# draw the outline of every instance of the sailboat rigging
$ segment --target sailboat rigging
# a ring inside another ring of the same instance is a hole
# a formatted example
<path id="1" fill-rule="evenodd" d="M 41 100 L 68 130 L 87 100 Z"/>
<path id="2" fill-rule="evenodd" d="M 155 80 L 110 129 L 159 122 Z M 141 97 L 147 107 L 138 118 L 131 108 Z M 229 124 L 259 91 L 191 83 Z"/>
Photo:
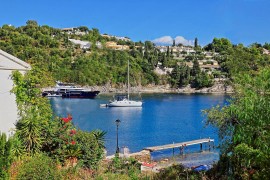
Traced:
<path id="1" fill-rule="evenodd" d="M 108 104 L 106 105 L 109 107 L 141 107 L 142 105 L 142 101 L 138 101 L 130 100 L 130 90 L 129 73 L 130 73 L 129 70 L 129 60 L 128 62 L 128 91 L 127 96 L 125 95 L 120 95 L 116 96 L 116 98 Z"/>

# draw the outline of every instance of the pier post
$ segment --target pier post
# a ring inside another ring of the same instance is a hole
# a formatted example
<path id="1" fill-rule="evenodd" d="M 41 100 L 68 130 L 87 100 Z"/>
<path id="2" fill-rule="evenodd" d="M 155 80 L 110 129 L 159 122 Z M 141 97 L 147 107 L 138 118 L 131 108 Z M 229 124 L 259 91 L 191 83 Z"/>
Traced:
<path id="1" fill-rule="evenodd" d="M 173 157 L 174 155 L 174 147 L 173 149 Z M 174 142 L 173 143 L 174 145 Z"/>
<path id="2" fill-rule="evenodd" d="M 202 143 L 200 143 L 200 151 L 202 151 Z"/>
<path id="3" fill-rule="evenodd" d="M 183 155 L 184 153 L 184 148 L 183 144 L 180 148 L 180 154 Z"/>

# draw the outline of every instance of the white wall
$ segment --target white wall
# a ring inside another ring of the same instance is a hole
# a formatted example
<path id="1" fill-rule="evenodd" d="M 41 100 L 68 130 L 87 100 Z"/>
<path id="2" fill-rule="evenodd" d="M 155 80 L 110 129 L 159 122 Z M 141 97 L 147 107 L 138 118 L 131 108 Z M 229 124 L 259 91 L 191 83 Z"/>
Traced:
<path id="1" fill-rule="evenodd" d="M 18 119 L 18 114 L 16 100 L 15 94 L 11 93 L 10 91 L 13 87 L 13 80 L 11 79 L 11 75 L 13 70 L 18 70 L 23 74 L 27 71 L 31 69 L 31 66 L 25 62 L 5 52 L 0 49 L 0 132 L 5 133 L 9 135 L 13 134 L 11 130 L 15 128 L 15 124 Z"/>
<path id="2" fill-rule="evenodd" d="M 17 111 L 16 99 L 15 94 L 14 94 L 9 91 L 11 90 L 13 86 L 13 82 L 11 79 L 11 75 L 12 71 L 10 70 L 0 70 L 0 131 L 6 133 L 7 135 L 11 135 L 12 132 L 10 130 L 13 128 L 15 128 L 15 124 L 18 118 Z"/>

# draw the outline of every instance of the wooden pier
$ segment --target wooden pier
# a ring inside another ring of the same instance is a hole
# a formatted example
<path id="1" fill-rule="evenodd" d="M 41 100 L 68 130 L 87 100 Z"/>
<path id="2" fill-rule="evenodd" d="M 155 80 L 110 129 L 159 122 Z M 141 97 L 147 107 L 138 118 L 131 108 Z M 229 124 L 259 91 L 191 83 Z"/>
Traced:
<path id="1" fill-rule="evenodd" d="M 180 148 L 180 151 L 183 151 L 185 147 L 189 146 L 194 145 L 200 144 L 200 148 L 202 151 L 202 144 L 204 143 L 208 143 L 209 150 L 214 147 L 214 139 L 207 138 L 205 139 L 201 139 L 189 141 L 185 142 L 169 144 L 165 145 L 149 147 L 144 148 L 144 150 L 147 150 L 151 152 L 156 151 L 168 149 Z"/>

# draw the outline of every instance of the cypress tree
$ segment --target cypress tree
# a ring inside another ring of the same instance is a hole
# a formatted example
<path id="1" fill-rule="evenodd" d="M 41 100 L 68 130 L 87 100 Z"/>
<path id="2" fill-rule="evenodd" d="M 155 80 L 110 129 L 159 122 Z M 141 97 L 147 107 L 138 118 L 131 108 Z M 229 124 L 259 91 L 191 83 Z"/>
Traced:
<path id="1" fill-rule="evenodd" d="M 194 43 L 194 47 L 197 48 L 198 46 L 198 38 L 196 36 Z"/>

